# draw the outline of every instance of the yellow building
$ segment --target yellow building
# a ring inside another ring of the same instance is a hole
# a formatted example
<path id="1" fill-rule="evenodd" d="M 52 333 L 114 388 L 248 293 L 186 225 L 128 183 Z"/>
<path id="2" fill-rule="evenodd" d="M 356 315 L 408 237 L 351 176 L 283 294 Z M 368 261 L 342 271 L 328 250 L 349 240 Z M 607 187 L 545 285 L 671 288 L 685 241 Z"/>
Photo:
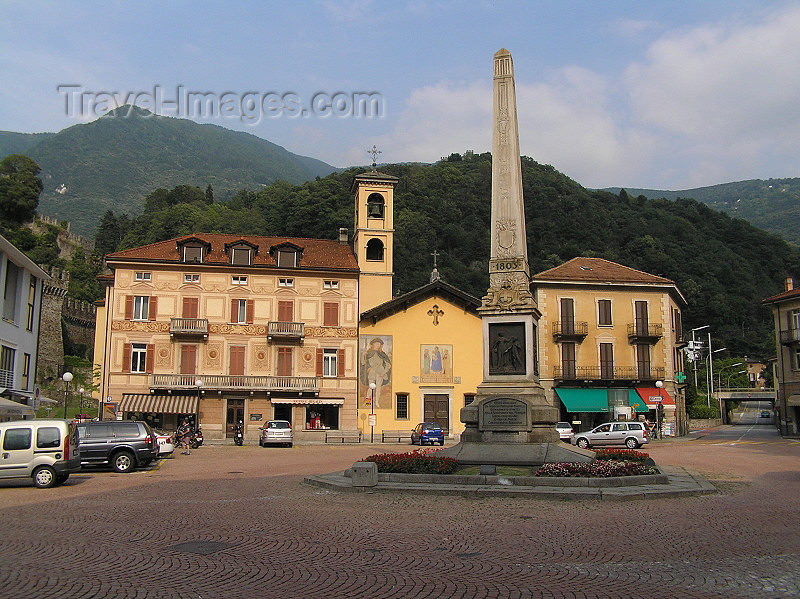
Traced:
<path id="1" fill-rule="evenodd" d="M 269 418 L 290 420 L 297 440 L 324 438 L 324 429 L 355 429 L 358 356 L 358 313 L 359 269 L 345 231 L 340 232 L 340 240 L 197 234 L 110 254 L 105 259 L 113 274 L 107 277 L 106 301 L 99 307 L 94 361 L 101 365 L 100 394 L 122 417 L 144 419 L 160 429 L 172 430 L 183 416 L 202 424 L 207 439 L 231 438 L 235 423 L 244 420 L 247 438 L 256 439 L 260 428 Z"/>
<path id="2" fill-rule="evenodd" d="M 452 438 L 464 429 L 459 417 L 460 409 L 473 401 L 483 373 L 482 326 L 477 310 L 481 301 L 437 279 L 428 284 L 362 313 L 360 328 L 359 368 L 360 376 L 358 425 L 367 438 L 381 439 L 382 431 L 409 431 L 420 421 L 437 421 Z"/>
<path id="3" fill-rule="evenodd" d="M 532 283 L 542 315 L 539 330 L 539 354 L 540 382 L 560 408 L 562 420 L 573 422 L 575 430 L 586 430 L 597 424 L 610 420 L 646 417 L 652 422 L 664 422 L 663 433 L 670 435 L 685 434 L 687 426 L 683 401 L 683 339 L 681 314 L 686 305 L 685 299 L 673 281 L 598 258 L 577 257 L 559 266 L 534 275 Z"/>

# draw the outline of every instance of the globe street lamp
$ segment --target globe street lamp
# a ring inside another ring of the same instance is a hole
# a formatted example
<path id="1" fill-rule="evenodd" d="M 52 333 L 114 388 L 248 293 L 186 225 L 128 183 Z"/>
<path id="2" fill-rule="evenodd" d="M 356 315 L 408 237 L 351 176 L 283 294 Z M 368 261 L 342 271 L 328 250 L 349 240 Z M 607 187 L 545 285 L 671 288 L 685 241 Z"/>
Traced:
<path id="1" fill-rule="evenodd" d="M 79 414 L 83 414 L 84 412 L 84 388 L 80 386 L 79 390 L 80 398 L 79 410 Z"/>
<path id="2" fill-rule="evenodd" d="M 203 381 L 200 379 L 195 379 L 195 386 L 197 387 L 198 395 L 197 414 L 196 412 L 195 417 L 194 428 L 197 429 L 199 422 L 199 406 L 201 398 L 201 393 L 202 393 L 201 389 L 203 385 Z"/>
<path id="3" fill-rule="evenodd" d="M 375 382 L 373 381 L 369 383 L 369 387 L 371 391 L 371 403 L 370 422 L 371 432 L 370 439 L 370 443 L 373 443 L 374 432 L 375 418 L 375 414 L 374 410 L 375 408 L 375 390 L 377 386 Z"/>
<path id="4" fill-rule="evenodd" d="M 73 379 L 73 374 L 68 371 L 63 373 L 62 379 L 65 383 L 64 400 L 64 420 L 67 416 L 68 394 L 69 384 Z"/>

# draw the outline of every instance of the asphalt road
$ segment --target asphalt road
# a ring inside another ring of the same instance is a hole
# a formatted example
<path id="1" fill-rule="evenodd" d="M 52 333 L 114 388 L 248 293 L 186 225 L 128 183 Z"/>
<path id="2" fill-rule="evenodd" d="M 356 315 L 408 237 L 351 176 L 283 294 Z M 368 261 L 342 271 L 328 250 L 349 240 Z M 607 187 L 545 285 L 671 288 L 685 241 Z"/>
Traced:
<path id="1" fill-rule="evenodd" d="M 303 485 L 303 475 L 339 470 L 374 452 L 411 449 L 392 445 L 296 446 L 292 449 L 224 446 L 204 447 L 187 456 L 177 455 L 146 470 L 125 475 L 99 470 L 74 475 L 62 488 L 39 490 L 26 483 L 0 483 L 0 595 L 3 599 L 70 598 L 192 599 L 249 598 L 487 598 L 491 597 L 614 598 L 800 598 L 800 460 L 800 442 L 781 439 L 767 426 L 700 431 L 680 440 L 655 441 L 643 448 L 660 463 L 692 467 L 704 474 L 721 491 L 718 495 L 613 502 L 340 493 Z"/>

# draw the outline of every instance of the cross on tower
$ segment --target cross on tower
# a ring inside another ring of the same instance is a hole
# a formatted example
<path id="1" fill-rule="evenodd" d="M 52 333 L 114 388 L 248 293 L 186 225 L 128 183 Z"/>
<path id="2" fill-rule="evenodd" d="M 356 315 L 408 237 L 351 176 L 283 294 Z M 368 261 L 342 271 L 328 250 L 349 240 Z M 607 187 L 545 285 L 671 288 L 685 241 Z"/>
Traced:
<path id="1" fill-rule="evenodd" d="M 372 150 L 367 150 L 367 153 L 372 156 L 372 161 L 373 159 L 372 166 L 373 172 L 377 171 L 376 170 L 376 163 L 377 155 L 381 154 L 383 152 L 379 150 L 378 150 L 376 146 L 374 144 Z"/>
<path id="2" fill-rule="evenodd" d="M 434 269 L 437 268 L 437 261 L 438 255 L 440 255 L 436 249 L 435 249 L 433 253 L 430 254 L 434 257 L 434 266 L 433 264 Z"/>

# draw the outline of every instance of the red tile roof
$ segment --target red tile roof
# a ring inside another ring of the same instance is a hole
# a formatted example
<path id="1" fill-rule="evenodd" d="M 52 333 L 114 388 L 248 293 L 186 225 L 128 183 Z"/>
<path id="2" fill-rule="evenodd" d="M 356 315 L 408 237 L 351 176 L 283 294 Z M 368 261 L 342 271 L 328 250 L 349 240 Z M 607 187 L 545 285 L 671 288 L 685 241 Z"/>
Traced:
<path id="1" fill-rule="evenodd" d="M 800 288 L 797 288 L 785 291 L 762 300 L 762 304 L 766 304 L 775 303 L 800 297 Z"/>
<path id="2" fill-rule="evenodd" d="M 651 284 L 674 285 L 673 280 L 653 275 L 600 258 L 576 257 L 559 266 L 544 271 L 532 276 L 533 281 L 560 281 L 583 282 L 621 283 L 636 283 Z"/>
<path id="3" fill-rule="evenodd" d="M 358 271 L 357 261 L 350 245 L 333 240 L 287 237 L 248 236 L 225 234 L 198 233 L 113 253 L 106 256 L 107 263 L 111 266 L 128 261 L 137 262 L 181 263 L 178 247 L 183 242 L 198 240 L 210 245 L 211 249 L 204 257 L 203 265 L 232 266 L 230 255 L 225 252 L 225 245 L 242 241 L 257 247 L 257 253 L 253 256 L 252 267 L 276 267 L 275 255 L 270 254 L 270 248 L 287 243 L 301 248 L 302 252 L 299 268 L 350 270 Z"/>

